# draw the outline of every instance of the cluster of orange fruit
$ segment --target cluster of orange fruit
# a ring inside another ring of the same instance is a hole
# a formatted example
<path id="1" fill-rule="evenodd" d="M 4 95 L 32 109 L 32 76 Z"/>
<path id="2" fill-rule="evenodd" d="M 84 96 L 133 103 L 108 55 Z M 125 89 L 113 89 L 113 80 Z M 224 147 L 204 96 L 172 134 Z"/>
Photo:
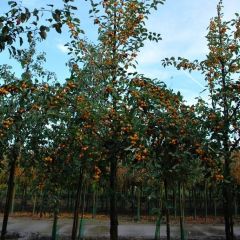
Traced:
<path id="1" fill-rule="evenodd" d="M 3 127 L 8 129 L 13 123 L 14 122 L 12 118 L 8 118 L 2 122 Z"/>
<path id="2" fill-rule="evenodd" d="M 141 79 L 137 78 L 136 78 L 132 80 L 132 83 L 136 86 L 143 87 L 147 85 L 147 82 Z"/>
<path id="3" fill-rule="evenodd" d="M 13 85 L 7 85 L 0 87 L 0 95 L 6 95 L 10 93 L 18 92 L 18 90 L 19 90 L 17 86 Z"/>
<path id="4" fill-rule="evenodd" d="M 84 96 L 80 95 L 79 96 L 78 95 L 76 99 L 78 103 L 82 103 L 84 100 L 85 99 Z"/>
<path id="5" fill-rule="evenodd" d="M 111 86 L 107 86 L 105 89 L 105 92 L 109 94 L 110 93 L 112 93 L 113 89 Z"/>
<path id="6" fill-rule="evenodd" d="M 139 102 L 138 100 L 138 105 L 141 110 L 143 110 L 147 109 L 148 106 L 146 102 L 142 100 L 140 100 Z"/>
<path id="7" fill-rule="evenodd" d="M 148 151 L 146 147 L 145 149 L 143 145 L 140 145 L 140 149 L 135 155 L 135 160 L 138 161 L 142 161 L 146 159 L 148 155 Z"/>
<path id="8" fill-rule="evenodd" d="M 172 138 L 170 143 L 174 145 L 176 145 L 178 141 L 176 141 L 178 140 L 174 138 L 173 140 Z"/>
<path id="9" fill-rule="evenodd" d="M 138 92 L 136 91 L 130 91 L 131 95 L 136 98 L 139 98 L 140 97 Z"/>
<path id="10" fill-rule="evenodd" d="M 194 151 L 199 155 L 204 155 L 205 152 L 203 152 L 205 151 L 200 148 L 198 148 Z"/>
<path id="11" fill-rule="evenodd" d="M 127 124 L 126 127 L 122 127 L 121 130 L 126 133 L 128 133 L 132 131 L 132 126 L 129 124 Z"/>
<path id="12" fill-rule="evenodd" d="M 3 87 L 1 87 L 0 90 L 0 95 L 6 95 L 10 92 L 7 90 Z"/>
<path id="13" fill-rule="evenodd" d="M 73 36 L 76 36 L 74 37 L 78 36 L 78 32 L 76 31 L 75 26 L 71 21 L 67 21 L 67 25 L 69 28 Z"/>
<path id="14" fill-rule="evenodd" d="M 224 180 L 224 176 L 221 174 L 218 173 L 214 175 L 214 179 L 217 181 L 221 181 Z"/>
<path id="15" fill-rule="evenodd" d="M 74 89 L 76 87 L 76 83 L 75 85 L 72 81 L 70 81 L 67 83 L 67 87 L 71 88 L 69 89 Z"/>
<path id="16" fill-rule="evenodd" d="M 54 160 L 49 156 L 47 157 L 46 158 L 45 156 L 44 161 L 50 163 Z"/>
<path id="17" fill-rule="evenodd" d="M 139 139 L 139 137 L 137 133 L 134 133 L 133 135 L 129 137 L 131 144 L 131 145 L 135 145 Z"/>
<path id="18" fill-rule="evenodd" d="M 100 179 L 101 171 L 97 166 L 94 166 L 94 174 L 93 178 L 96 182 L 97 181 Z"/>

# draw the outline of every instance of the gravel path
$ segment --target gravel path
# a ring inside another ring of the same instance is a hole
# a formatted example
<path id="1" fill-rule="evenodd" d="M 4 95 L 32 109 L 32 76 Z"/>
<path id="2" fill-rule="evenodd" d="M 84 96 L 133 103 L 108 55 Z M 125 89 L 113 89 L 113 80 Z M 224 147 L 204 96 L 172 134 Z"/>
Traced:
<path id="1" fill-rule="evenodd" d="M 13 238 L 16 239 L 29 239 L 29 236 L 33 236 L 32 239 L 39 239 L 39 236 L 45 236 L 45 239 L 49 239 L 51 235 L 52 225 L 52 220 L 46 219 L 34 219 L 22 217 L 17 218 L 9 218 L 8 231 L 9 234 L 17 233 L 23 238 Z M 218 224 L 186 224 L 185 228 L 187 239 L 224 239 L 224 225 Z M 126 223 L 127 222 L 121 223 L 120 221 L 119 228 L 119 235 L 121 239 L 154 239 L 155 228 L 155 224 L 146 224 L 130 222 Z M 107 239 L 109 236 L 109 222 L 101 220 L 84 220 L 84 229 L 83 234 L 86 238 L 91 239 Z M 58 235 L 61 236 L 61 239 L 68 239 L 71 233 L 72 219 L 60 219 L 58 223 Z M 179 226 L 173 225 L 171 228 L 171 235 L 172 239 L 179 239 Z M 162 224 L 161 229 L 161 237 L 166 238 L 166 226 Z M 235 226 L 234 231 L 239 240 L 240 238 L 240 226 Z"/>

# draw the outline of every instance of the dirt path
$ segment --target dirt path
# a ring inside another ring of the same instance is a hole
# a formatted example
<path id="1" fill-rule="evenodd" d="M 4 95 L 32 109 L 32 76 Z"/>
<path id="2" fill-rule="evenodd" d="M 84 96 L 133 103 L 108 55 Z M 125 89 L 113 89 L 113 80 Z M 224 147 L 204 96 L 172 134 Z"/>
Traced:
<path id="1" fill-rule="evenodd" d="M 33 233 L 38 234 L 42 236 L 50 236 L 52 228 L 52 220 L 46 219 L 33 219 L 25 217 L 21 217 L 17 218 L 9 218 L 8 233 L 18 232 L 22 236 L 26 236 Z M 186 224 L 185 227 L 187 239 L 212 239 L 213 236 L 215 240 L 216 239 L 224 239 L 224 226 L 221 224 Z M 155 224 L 146 224 L 130 222 L 120 222 L 119 227 L 119 236 L 129 239 L 131 238 L 152 239 L 154 238 L 155 228 Z M 109 237 L 109 221 L 100 220 L 88 220 L 90 219 L 84 221 L 84 236 L 94 239 L 101 237 Z M 71 233 L 72 219 L 60 219 L 58 226 L 58 235 L 66 239 Z M 171 228 L 171 235 L 173 239 L 179 237 L 179 226 L 173 225 Z M 166 229 L 165 225 L 161 225 L 161 237 L 166 237 Z M 235 233 L 240 239 L 240 226 L 235 226 Z"/>

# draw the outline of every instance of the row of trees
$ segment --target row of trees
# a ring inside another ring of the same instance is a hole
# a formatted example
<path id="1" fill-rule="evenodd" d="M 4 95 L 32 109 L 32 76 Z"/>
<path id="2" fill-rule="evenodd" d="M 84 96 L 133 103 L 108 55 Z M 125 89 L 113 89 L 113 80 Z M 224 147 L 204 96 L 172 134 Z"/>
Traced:
<path id="1" fill-rule="evenodd" d="M 32 179 L 31 190 L 34 197 L 47 192 L 54 217 L 53 230 L 53 239 L 56 239 L 56 229 L 62 193 L 72 186 L 76 189 L 72 239 L 76 239 L 79 226 L 79 216 L 84 210 L 84 195 L 90 179 L 93 187 L 99 184 L 106 184 L 110 203 L 110 232 L 111 240 L 118 240 L 118 223 L 117 204 L 118 194 L 117 171 L 123 168 L 127 175 L 139 174 L 149 186 L 149 194 L 156 194 L 159 200 L 157 225 L 159 226 L 163 212 L 166 216 L 167 238 L 170 239 L 169 200 L 170 189 L 177 185 L 178 191 L 181 236 L 184 240 L 182 195 L 185 184 L 194 185 L 206 178 L 222 187 L 226 233 L 226 239 L 233 240 L 233 188 L 239 180 L 239 163 L 233 159 L 239 149 L 239 107 L 240 103 L 239 94 L 240 86 L 237 74 L 240 70 L 239 51 L 240 23 L 239 16 L 229 22 L 223 22 L 222 3 L 218 4 L 218 16 L 211 21 L 208 34 L 209 54 L 206 60 L 201 62 L 191 62 L 184 58 L 163 60 L 163 65 L 173 64 L 179 69 L 199 70 L 205 75 L 209 89 L 211 104 L 200 99 L 194 107 L 186 105 L 181 95 L 170 90 L 162 83 L 129 70 L 135 68 L 137 54 L 146 39 L 160 41 L 160 35 L 148 31 L 145 27 L 145 21 L 152 10 L 164 1 L 122 1 L 89 1 L 91 5 L 90 16 L 98 27 L 98 44 L 90 43 L 83 37 L 79 19 L 75 15 L 76 7 L 73 0 L 63 0 L 63 9 L 56 9 L 51 4 L 45 9 L 31 11 L 13 1 L 9 1 L 9 12 L 0 18 L 0 42 L 2 51 L 7 47 L 11 55 L 21 64 L 23 71 L 22 77 L 16 77 L 10 67 L 6 65 L 1 66 L 0 108 L 2 113 L 0 117 L 0 144 L 1 174 L 3 179 L 8 178 L 1 239 L 5 239 L 8 219 L 14 193 L 15 177 L 17 173 L 28 179 Z M 71 40 L 67 45 L 71 59 L 68 64 L 70 75 L 62 85 L 56 80 L 54 74 L 42 68 L 46 55 L 35 52 L 39 39 L 45 39 L 52 28 L 61 34 L 62 26 L 67 26 Z M 44 25 L 44 13 L 48 16 L 46 24 Z M 20 44 L 28 48 L 18 47 L 18 39 Z"/>

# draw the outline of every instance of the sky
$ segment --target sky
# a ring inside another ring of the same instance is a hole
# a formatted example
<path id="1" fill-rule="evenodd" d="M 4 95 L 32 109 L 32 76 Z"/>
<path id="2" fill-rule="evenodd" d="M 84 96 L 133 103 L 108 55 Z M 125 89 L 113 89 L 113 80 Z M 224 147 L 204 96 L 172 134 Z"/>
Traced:
<path id="1" fill-rule="evenodd" d="M 199 96 L 205 97 L 206 93 L 201 93 L 205 87 L 204 77 L 198 73 L 189 74 L 188 72 L 178 71 L 172 68 L 164 68 L 161 64 L 161 60 L 166 57 L 176 57 L 181 56 L 192 60 L 197 59 L 203 60 L 207 53 L 207 42 L 205 38 L 208 26 L 211 18 L 216 16 L 216 7 L 219 0 L 166 0 L 164 5 L 159 6 L 158 10 L 152 13 L 146 23 L 147 28 L 151 31 L 160 33 L 163 40 L 157 43 L 147 42 L 138 55 L 137 60 L 138 62 L 137 71 L 151 78 L 156 78 L 166 83 L 168 87 L 173 89 L 175 92 L 180 91 L 183 95 L 187 103 L 191 104 L 196 102 L 195 98 Z M 67 50 L 65 46 L 67 39 L 65 34 L 50 33 L 48 38 L 39 45 L 41 50 L 47 52 L 47 62 L 46 66 L 48 70 L 56 72 L 58 79 L 63 82 L 68 75 L 68 71 L 65 64 L 68 59 Z M 83 0 L 78 0 L 79 4 L 79 13 L 82 27 L 88 38 L 93 41 L 96 39 L 96 29 L 88 15 L 88 3 Z M 240 12 L 240 0 L 224 0 L 224 15 L 226 20 L 232 19 L 235 12 Z M 43 5 L 50 2 L 47 0 L 23 0 L 23 4 L 30 8 Z M 14 64 L 9 58 L 7 52 L 0 53 L 0 64 L 8 63 Z M 6 8 L 7 0 L 1 0 L 0 5 L 0 14 L 2 14 Z M 56 5 L 61 1 L 56 0 L 51 2 Z M 15 67 L 17 73 L 19 70 Z"/>

